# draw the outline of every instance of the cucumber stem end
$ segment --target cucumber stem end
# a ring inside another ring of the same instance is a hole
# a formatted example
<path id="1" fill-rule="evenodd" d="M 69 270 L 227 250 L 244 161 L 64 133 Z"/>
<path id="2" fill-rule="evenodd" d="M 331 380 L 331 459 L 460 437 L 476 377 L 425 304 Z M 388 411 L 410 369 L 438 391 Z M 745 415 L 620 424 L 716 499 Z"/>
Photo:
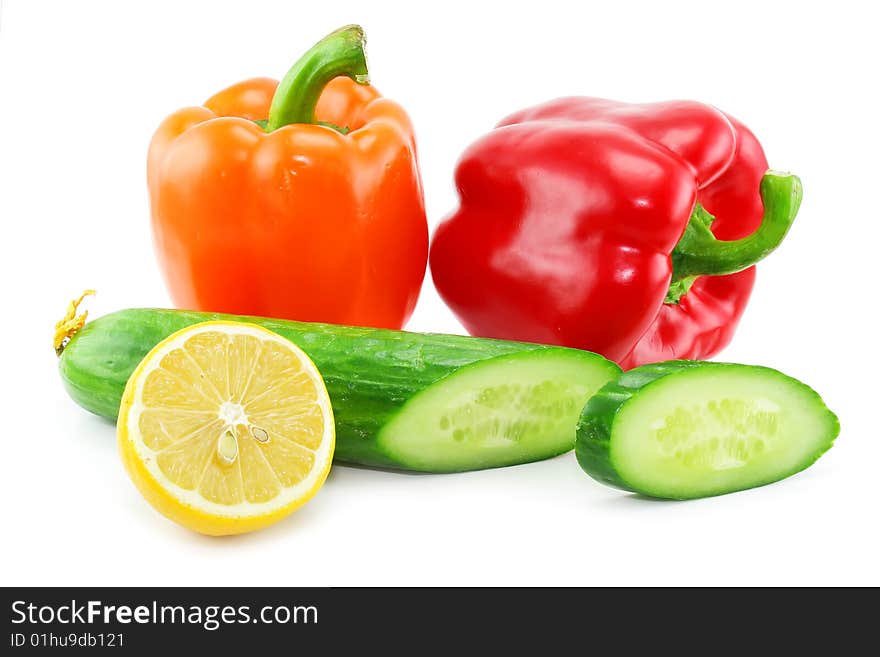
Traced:
<path id="1" fill-rule="evenodd" d="M 83 327 L 87 320 L 88 310 L 77 315 L 77 311 L 86 296 L 95 295 L 95 290 L 86 290 L 76 299 L 71 301 L 63 318 L 56 323 L 53 340 L 53 345 L 56 355 L 60 357 L 64 349 L 67 345 L 72 337 Z"/>

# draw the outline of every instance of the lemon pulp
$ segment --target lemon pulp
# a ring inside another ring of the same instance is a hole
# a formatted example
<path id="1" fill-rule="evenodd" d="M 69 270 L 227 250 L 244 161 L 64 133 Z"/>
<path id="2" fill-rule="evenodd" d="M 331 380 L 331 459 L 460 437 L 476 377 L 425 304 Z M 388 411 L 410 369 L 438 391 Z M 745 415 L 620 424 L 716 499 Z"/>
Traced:
<path id="1" fill-rule="evenodd" d="M 304 352 L 287 340 L 259 326 L 235 322 L 207 322 L 182 329 L 156 346 L 133 372 L 123 396 L 118 429 L 120 452 L 132 478 L 145 497 L 164 514 L 187 527 L 209 534 L 239 533 L 263 527 L 290 513 L 314 495 L 325 480 L 332 460 L 335 433 L 329 397 L 319 372 Z"/>

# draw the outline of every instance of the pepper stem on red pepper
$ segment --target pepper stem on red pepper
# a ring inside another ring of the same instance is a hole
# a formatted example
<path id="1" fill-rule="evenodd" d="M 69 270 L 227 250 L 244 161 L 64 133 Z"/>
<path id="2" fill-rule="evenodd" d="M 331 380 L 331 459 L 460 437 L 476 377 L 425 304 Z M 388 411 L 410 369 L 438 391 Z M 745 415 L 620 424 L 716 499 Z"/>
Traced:
<path id="1" fill-rule="evenodd" d="M 318 123 L 315 118 L 315 107 L 324 88 L 334 78 L 343 76 L 348 77 L 360 84 L 369 84 L 369 78 L 365 50 L 366 41 L 363 29 L 355 24 L 339 29 L 325 37 L 305 53 L 291 68 L 279 84 L 273 98 L 265 129 L 270 132 L 286 125 L 298 123 Z"/>
<path id="2" fill-rule="evenodd" d="M 764 207 L 764 213 L 761 224 L 753 233 L 742 239 L 729 241 L 719 240 L 712 233 L 711 226 L 715 218 L 698 203 L 695 208 L 684 233 L 672 253 L 673 274 L 666 302 L 677 303 L 698 276 L 732 274 L 750 267 L 765 257 L 779 246 L 794 221 L 802 199 L 802 186 L 798 177 L 792 174 L 773 171 L 768 171 L 761 180 L 760 191 Z"/>

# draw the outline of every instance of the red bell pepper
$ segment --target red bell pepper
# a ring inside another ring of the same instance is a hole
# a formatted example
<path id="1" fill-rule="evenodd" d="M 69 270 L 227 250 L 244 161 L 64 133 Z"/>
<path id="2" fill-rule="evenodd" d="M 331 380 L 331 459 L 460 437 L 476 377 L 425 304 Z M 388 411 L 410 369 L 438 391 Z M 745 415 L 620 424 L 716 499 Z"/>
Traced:
<path id="1" fill-rule="evenodd" d="M 797 176 L 769 171 L 764 154 L 754 135 L 735 119 L 710 106 L 684 101 L 639 105 L 589 98 L 563 98 L 514 114 L 467 149 L 458 165 L 456 180 L 461 199 L 460 207 L 437 228 L 431 248 L 430 264 L 438 292 L 471 334 L 572 346 L 598 352 L 626 367 L 675 358 L 697 359 L 712 356 L 729 342 L 753 288 L 756 263 L 779 245 L 796 215 L 802 192 Z"/>

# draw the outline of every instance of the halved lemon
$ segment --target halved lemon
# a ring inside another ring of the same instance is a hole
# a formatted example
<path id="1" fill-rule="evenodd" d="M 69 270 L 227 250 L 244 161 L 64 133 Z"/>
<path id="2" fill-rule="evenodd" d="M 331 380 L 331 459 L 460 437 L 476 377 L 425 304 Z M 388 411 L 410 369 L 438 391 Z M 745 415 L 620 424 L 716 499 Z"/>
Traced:
<path id="1" fill-rule="evenodd" d="M 118 444 L 127 472 L 146 499 L 160 512 L 182 525 L 199 532 L 213 535 L 236 534 L 263 528 L 294 511 L 316 494 L 328 475 L 335 446 L 335 428 L 330 400 L 320 373 L 305 353 L 291 342 L 255 324 L 219 321 L 196 324 L 174 333 L 152 349 L 133 372 L 123 394 L 118 423 Z"/>

